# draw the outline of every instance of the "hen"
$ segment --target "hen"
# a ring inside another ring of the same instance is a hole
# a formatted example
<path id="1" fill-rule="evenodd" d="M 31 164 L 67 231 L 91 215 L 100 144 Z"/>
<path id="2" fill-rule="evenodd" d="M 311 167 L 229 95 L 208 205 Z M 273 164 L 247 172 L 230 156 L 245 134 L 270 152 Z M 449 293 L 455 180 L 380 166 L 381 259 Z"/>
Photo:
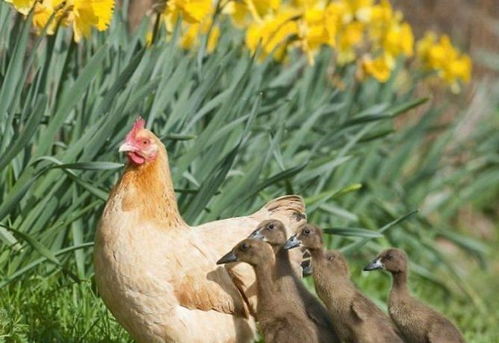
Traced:
<path id="1" fill-rule="evenodd" d="M 235 264 L 217 268 L 216 261 L 237 243 L 248 236 L 262 220 L 273 218 L 283 221 L 290 231 L 305 222 L 305 208 L 300 196 L 285 196 L 274 200 L 252 215 L 211 222 L 197 227 L 190 227 L 183 220 L 178 210 L 165 147 L 152 132 L 144 128 L 144 119 L 138 119 L 119 150 L 127 153 L 129 160 L 123 175 L 110 194 L 96 233 L 94 257 L 95 275 L 98 290 L 105 303 L 121 325 L 139 342 L 250 342 L 256 333 L 252 315 L 256 305 L 255 274 L 248 264 Z M 294 261 L 298 264 L 302 255 L 298 251 Z"/>

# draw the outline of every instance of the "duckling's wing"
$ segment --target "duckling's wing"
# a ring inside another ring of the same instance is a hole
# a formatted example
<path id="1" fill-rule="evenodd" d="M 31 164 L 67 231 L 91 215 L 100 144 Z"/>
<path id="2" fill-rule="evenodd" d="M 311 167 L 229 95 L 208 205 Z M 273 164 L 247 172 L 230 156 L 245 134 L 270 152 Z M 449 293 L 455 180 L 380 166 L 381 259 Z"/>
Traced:
<path id="1" fill-rule="evenodd" d="M 465 343 L 464 339 L 461 334 L 455 326 L 448 320 L 444 318 L 440 318 L 440 320 L 433 321 L 429 331 L 428 330 L 427 338 L 429 343 Z"/>
<path id="2" fill-rule="evenodd" d="M 376 331 L 371 333 L 371 336 L 377 337 L 377 340 L 372 340 L 372 342 L 397 343 L 403 343 L 403 341 L 388 317 L 373 303 L 368 298 L 359 295 L 352 301 L 351 310 L 357 320 L 364 322 L 369 322 L 369 327 Z"/>
<path id="3" fill-rule="evenodd" d="M 324 307 L 316 298 L 314 302 L 309 299 L 308 304 L 306 310 L 307 315 L 318 327 L 329 331 L 333 330 L 333 325 L 330 317 L 325 307 Z"/>
<path id="4" fill-rule="evenodd" d="M 350 307 L 351 311 L 356 319 L 360 321 L 363 321 L 369 318 L 370 311 L 371 312 L 372 312 L 369 307 L 362 298 L 354 298 L 352 302 Z"/>

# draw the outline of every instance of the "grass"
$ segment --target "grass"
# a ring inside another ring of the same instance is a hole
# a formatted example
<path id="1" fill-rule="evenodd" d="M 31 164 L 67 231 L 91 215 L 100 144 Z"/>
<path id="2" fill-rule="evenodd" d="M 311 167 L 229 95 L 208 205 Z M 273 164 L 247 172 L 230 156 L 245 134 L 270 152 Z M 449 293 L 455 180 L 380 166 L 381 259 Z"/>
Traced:
<path id="1" fill-rule="evenodd" d="M 305 57 L 294 53 L 284 67 L 270 59 L 258 64 L 241 47 L 240 32 L 225 36 L 211 56 L 202 49 L 186 52 L 179 49 L 175 41 L 165 42 L 162 30 L 157 44 L 145 46 L 146 25 L 128 37 L 124 12 L 117 11 L 111 30 L 76 46 L 66 30 L 33 44 L 27 22 L 15 17 L 5 1 L 0 4 L 0 59 L 0 339 L 6 342 L 120 342 L 129 340 L 95 294 L 91 257 L 94 232 L 110 188 L 116 181 L 123 163 L 116 149 L 139 112 L 148 120 L 148 124 L 164 141 L 169 152 L 180 209 L 187 221 L 192 224 L 251 212 L 273 197 L 291 192 L 304 195 L 310 220 L 326 228 L 343 229 L 328 241 L 329 246 L 345 250 L 354 268 L 354 281 L 382 304 L 389 284 L 386 275 L 363 275 L 357 269 L 385 246 L 397 246 L 406 249 L 411 257 L 415 292 L 457 321 L 471 342 L 486 342 L 496 335 L 494 304 L 487 297 L 495 281 L 497 256 L 491 254 L 494 242 L 482 239 L 456 220 L 464 207 L 472 205 L 477 213 L 491 212 L 497 202 L 499 171 L 497 161 L 497 111 L 487 111 L 481 125 L 472 125 L 469 134 L 462 136 L 462 128 L 475 108 L 461 111 L 452 122 L 443 121 L 445 104 L 414 96 L 419 75 L 412 75 L 402 88 L 395 74 L 387 84 L 357 80 L 353 68 L 336 69 L 332 83 L 330 52 L 322 51 L 313 67 L 307 66 Z M 456 249 L 459 259 L 442 250 L 442 239 Z M 394 225 L 388 225 L 417 209 L 421 211 Z M 492 273 L 479 269 L 489 263 Z M 488 98 L 487 89 L 481 89 L 479 95 Z M 462 98 L 448 99 L 463 106 Z M 427 102 L 417 115 L 413 109 Z M 407 124 L 400 126 L 394 122 L 402 119 Z"/>
<path id="2" fill-rule="evenodd" d="M 45 279 L 34 278 L 23 284 L 21 289 L 13 289 L 10 294 L 3 294 L 1 302 L 0 329 L 8 335 L 0 338 L 7 342 L 67 342 L 71 343 L 82 342 L 132 342 L 127 334 L 112 317 L 95 293 L 90 282 L 84 282 L 77 284 L 65 281 L 56 276 L 49 281 Z"/>

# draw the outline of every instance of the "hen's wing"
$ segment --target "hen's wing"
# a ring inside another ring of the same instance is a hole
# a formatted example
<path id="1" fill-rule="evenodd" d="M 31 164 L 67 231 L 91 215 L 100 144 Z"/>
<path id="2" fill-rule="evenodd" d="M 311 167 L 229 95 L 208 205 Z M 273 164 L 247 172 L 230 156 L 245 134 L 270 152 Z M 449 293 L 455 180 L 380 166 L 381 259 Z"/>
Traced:
<path id="1" fill-rule="evenodd" d="M 173 280 L 171 280 L 177 300 L 181 306 L 191 309 L 197 309 L 206 311 L 210 310 L 214 310 L 225 313 L 246 317 L 248 316 L 248 309 L 242 296 L 226 269 L 221 266 L 217 266 L 216 262 L 221 256 L 216 249 L 212 249 L 209 242 L 206 241 L 204 235 L 199 235 L 194 230 L 190 230 L 188 239 L 182 249 L 183 251 L 176 251 L 174 260 L 176 274 Z"/>

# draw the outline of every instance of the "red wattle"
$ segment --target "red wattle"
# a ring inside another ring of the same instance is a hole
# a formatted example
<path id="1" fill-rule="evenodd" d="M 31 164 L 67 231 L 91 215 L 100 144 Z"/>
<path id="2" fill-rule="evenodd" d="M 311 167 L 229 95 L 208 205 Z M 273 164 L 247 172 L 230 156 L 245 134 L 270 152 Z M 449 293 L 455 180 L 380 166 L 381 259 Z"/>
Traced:
<path id="1" fill-rule="evenodd" d="M 129 160 L 133 162 L 134 163 L 139 165 L 144 163 L 145 162 L 145 158 L 144 158 L 138 154 L 134 152 L 129 152 L 128 155 Z"/>

